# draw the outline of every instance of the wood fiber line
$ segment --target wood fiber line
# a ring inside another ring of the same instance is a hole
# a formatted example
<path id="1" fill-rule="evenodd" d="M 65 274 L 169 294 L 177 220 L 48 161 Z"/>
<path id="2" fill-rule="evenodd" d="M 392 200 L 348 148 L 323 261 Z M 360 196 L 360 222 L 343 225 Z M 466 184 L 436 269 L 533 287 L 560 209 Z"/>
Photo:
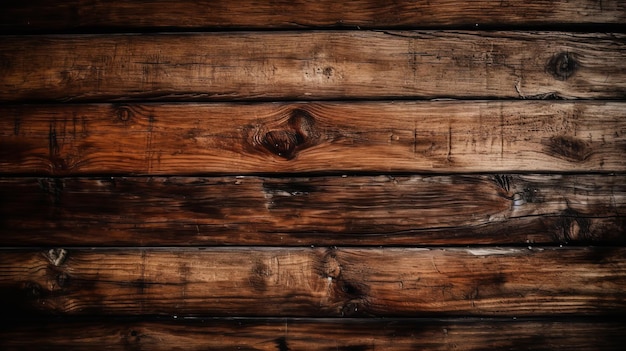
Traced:
<path id="1" fill-rule="evenodd" d="M 626 106 L 624 102 L 491 101 L 395 102 L 260 103 L 256 104 L 239 103 L 24 105 L 0 105 L 0 172 L 4 174 L 55 175 L 159 174 L 166 175 L 280 173 L 291 172 L 440 172 L 622 172 L 626 170 Z"/>
<path id="2" fill-rule="evenodd" d="M 423 31 L 295 31 L 291 32 L 188 33 L 108 35 L 63 35 L 3 36 L 0 41 L 0 101 L 86 101 L 151 99 L 184 100 L 247 100 L 437 98 L 496 98 L 533 99 L 556 98 L 618 99 L 626 97 L 626 35 L 614 33 Z"/>
<path id="3" fill-rule="evenodd" d="M 181 246 L 204 245 L 414 245 L 537 244 L 617 244 L 626 242 L 626 177 L 622 175 L 595 175 L 496 174 L 490 175 L 418 176 L 347 176 L 274 178 L 270 177 L 194 177 L 10 178 L 0 179 L 0 233 L 0 244 L 9 246 L 92 245 L 166 245 Z"/>
<path id="4" fill-rule="evenodd" d="M 334 317 L 363 316 L 498 316 L 623 315 L 626 310 L 626 249 L 593 247 L 569 248 L 504 248 L 452 248 L 430 249 L 408 248 L 267 248 L 143 249 L 135 248 L 111 250 L 97 249 L 4 250 L 0 254 L 0 288 L 3 298 L 1 308 L 8 313 L 36 313 L 76 315 L 169 315 Z"/>

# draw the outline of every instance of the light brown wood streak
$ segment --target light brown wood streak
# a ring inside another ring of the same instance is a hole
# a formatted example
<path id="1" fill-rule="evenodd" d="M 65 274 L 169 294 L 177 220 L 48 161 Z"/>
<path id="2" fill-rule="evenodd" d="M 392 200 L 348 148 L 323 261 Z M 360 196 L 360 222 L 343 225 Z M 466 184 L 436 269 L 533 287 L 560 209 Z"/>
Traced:
<path id="1" fill-rule="evenodd" d="M 32 2 L 4 1 L 0 6 L 0 29 L 43 30 L 86 28 L 121 28 L 125 30 L 140 28 L 183 28 L 187 29 L 224 28 L 259 28 L 342 27 L 388 27 L 409 26 L 426 27 L 435 26 L 536 25 L 622 23 L 626 22 L 626 10 L 622 1 L 614 0 L 593 1 L 587 0 L 565 1 L 514 0 L 500 1 L 461 1 L 439 0 L 435 2 L 402 0 L 392 2 L 376 0 L 343 1 L 323 0 L 314 1 L 294 0 L 281 4 L 262 1 L 246 0 L 231 1 L 227 0 L 200 1 L 196 0 L 110 1 L 67 0 L 62 2 L 38 1 L 35 7 Z"/>
<path id="2" fill-rule="evenodd" d="M 621 351 L 626 340 L 626 327 L 623 322 L 601 320 L 571 321 L 556 320 L 468 319 L 436 320 L 403 319 L 280 319 L 217 319 L 149 322 L 117 320 L 86 322 L 72 322 L 43 319 L 21 324 L 15 322 L 0 329 L 0 347 L 7 350 L 38 349 L 45 345 L 46 350 L 94 350 L 106 345 L 106 350 L 174 350 L 184 345 L 184 349 L 201 351 L 212 350 L 317 350 L 321 351 L 342 350 L 414 350 L 418 349 L 439 350 L 525 350 L 532 349 Z M 57 329 L 50 329 L 53 324 Z"/>
<path id="3" fill-rule="evenodd" d="M 272 172 L 339 172 L 360 171 L 383 172 L 435 172 L 580 171 L 622 172 L 626 170 L 624 155 L 626 148 L 626 106 L 623 102 L 489 101 L 397 102 L 275 103 L 138 104 L 38 105 L 0 106 L 0 170 L 5 174 L 62 175 L 95 174 L 153 174 L 182 175 L 216 173 L 242 174 Z"/>
<path id="4" fill-rule="evenodd" d="M 282 178 L 262 177 L 149 177 L 65 178 L 22 178 L 0 179 L 0 228 L 2 245 L 96 245 L 152 245 L 430 245 L 620 243 L 626 242 L 626 175 L 587 175 L 503 174 L 498 175 L 418 176 L 346 176 Z"/>
<path id="5" fill-rule="evenodd" d="M 3 78 L 0 82 L 0 101 L 148 99 L 209 100 L 341 99 L 426 98 L 542 98 L 547 97 L 584 98 L 624 98 L 626 94 L 625 34 L 592 34 L 548 32 L 376 31 L 301 31 L 297 32 L 181 33 L 133 35 L 4 36 L 0 41 L 0 72 Z"/>
<path id="6" fill-rule="evenodd" d="M 405 248 L 343 248 L 337 249 L 289 248 L 121 249 L 113 250 L 91 249 L 81 250 L 17 251 L 0 251 L 0 289 L 3 295 L 3 311 L 39 311 L 44 313 L 118 315 L 149 315 L 154 314 L 232 316 L 414 316 L 453 315 L 484 316 L 605 315 L 623 315 L 626 310 L 626 249 L 622 248 L 453 248 L 431 249 Z"/>

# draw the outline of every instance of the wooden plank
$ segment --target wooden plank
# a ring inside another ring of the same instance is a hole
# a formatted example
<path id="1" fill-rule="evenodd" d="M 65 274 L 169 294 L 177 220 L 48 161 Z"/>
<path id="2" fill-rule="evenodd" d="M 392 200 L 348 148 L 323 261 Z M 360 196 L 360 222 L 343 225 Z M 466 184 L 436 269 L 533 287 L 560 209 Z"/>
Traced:
<path id="1" fill-rule="evenodd" d="M 41 246 L 58 245 L 140 245 L 360 245 L 466 245 L 485 244 L 626 243 L 626 175 L 588 175 L 496 174 L 498 175 L 300 177 L 290 178 L 254 177 L 20 178 L 0 179 L 0 245 L 10 246 L 23 245 Z"/>
<path id="2" fill-rule="evenodd" d="M 77 35 L 3 36 L 0 41 L 0 101 L 69 101 L 128 99 L 208 100 L 344 99 L 399 98 L 540 98 L 551 97 L 574 98 L 624 98 L 626 94 L 626 34 L 540 32 L 394 31 L 301 31 L 297 32 L 182 33 L 131 35 Z"/>
<path id="3" fill-rule="evenodd" d="M 260 103 L 152 104 L 0 105 L 0 172 L 5 174 L 50 175 L 162 174 L 179 175 L 216 173 L 333 172 L 367 171 L 372 172 L 549 172 L 553 171 L 622 172 L 626 170 L 626 106 L 625 102 L 491 101 L 471 101 L 395 102 Z"/>
<path id="4" fill-rule="evenodd" d="M 626 337 L 626 326 L 623 322 L 600 320 L 566 320 L 457 319 L 449 320 L 393 319 L 349 319 L 219 319 L 176 321 L 112 321 L 108 320 L 68 322 L 61 320 L 30 321 L 26 323 L 13 323 L 0 330 L 0 347 L 6 350 L 33 350 L 45 345 L 46 350 L 87 350 L 102 349 L 105 345 L 107 350 L 170 350 L 181 348 L 188 350 L 317 350 L 321 351 L 338 350 L 414 350 L 418 349 L 439 350 L 569 350 L 622 350 Z"/>
<path id="5" fill-rule="evenodd" d="M 626 9 L 623 1 L 613 0 L 600 2 L 588 0 L 564 1 L 517 0 L 499 1 L 453 1 L 419 2 L 404 0 L 391 2 L 376 0 L 363 0 L 344 2 L 325 0 L 314 1 L 296 0 L 281 3 L 249 0 L 230 1 L 226 0 L 198 1 L 187 0 L 135 1 L 103 1 L 67 0 L 62 2 L 45 0 L 32 1 L 3 1 L 0 6 L 0 28 L 6 30 L 60 30 L 101 28 L 112 28 L 124 30 L 142 28 L 176 28 L 195 29 L 218 28 L 250 28 L 361 27 L 374 28 L 393 27 L 472 26 L 592 24 L 621 24 L 626 22 Z"/>
<path id="6" fill-rule="evenodd" d="M 0 253 L 0 288 L 3 310 L 12 313 L 40 312 L 73 315 L 135 315 L 288 316 L 296 317 L 349 316 L 406 316 L 465 315 L 470 316 L 623 315 L 626 311 L 626 248 L 581 247 L 577 248 L 453 248 L 431 249 L 402 248 L 264 248 L 139 249 L 95 249 L 5 250 Z"/>

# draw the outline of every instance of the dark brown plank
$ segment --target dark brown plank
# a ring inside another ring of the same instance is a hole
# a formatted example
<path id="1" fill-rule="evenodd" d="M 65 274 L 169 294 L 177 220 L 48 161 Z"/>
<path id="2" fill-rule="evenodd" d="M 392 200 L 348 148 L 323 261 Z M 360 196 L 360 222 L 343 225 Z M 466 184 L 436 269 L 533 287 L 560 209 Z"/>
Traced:
<path id="1" fill-rule="evenodd" d="M 31 321 L 27 323 L 10 325 L 0 330 L 0 346 L 5 350 L 39 350 L 44 344 L 46 350 L 91 350 L 105 348 L 109 350 L 201 350 L 317 350 L 321 351 L 340 350 L 346 351 L 387 350 L 486 350 L 622 350 L 626 337 L 626 324 L 618 321 L 576 320 L 522 320 L 500 319 L 429 320 L 411 319 L 351 319 L 263 319 L 217 319 L 182 321 L 136 322 L 131 321 L 67 322 L 57 320 Z"/>
<path id="2" fill-rule="evenodd" d="M 378 0 L 341 1 L 323 0 L 316 1 L 294 0 L 287 2 L 276 2 L 245 0 L 234 1 L 224 0 L 199 1 L 195 0 L 111 1 L 68 0 L 59 2 L 47 0 L 15 1 L 4 0 L 0 6 L 0 28 L 6 30 L 62 30 L 88 28 L 114 28 L 119 29 L 154 28 L 183 28 L 187 29 L 222 28 L 289 28 L 312 27 L 364 27 L 373 28 L 409 26 L 425 27 L 440 26 L 475 26 L 585 24 L 626 23 L 626 9 L 623 1 L 613 0 L 595 1 L 587 0 L 565 1 L 514 0 L 500 1 L 453 1 L 419 2 L 404 0 L 391 2 Z"/>
<path id="3" fill-rule="evenodd" d="M 53 249 L 41 251 L 4 250 L 0 254 L 0 289 L 4 311 L 15 313 L 41 312 L 74 315 L 141 315 L 282 316 L 418 316 L 441 315 L 494 316 L 597 315 L 623 315 L 626 311 L 626 248 L 456 248 L 434 249 L 400 248 L 342 248 L 338 249 L 290 248 L 119 249 L 115 250 L 91 249 L 77 250 Z"/>
<path id="4" fill-rule="evenodd" d="M 624 98 L 626 94 L 626 34 L 539 32 L 379 31 L 300 31 L 295 32 L 181 33 L 138 35 L 5 36 L 0 39 L 0 101 L 49 100 L 73 101 L 124 99 L 213 100 L 335 99 L 408 98 L 538 98 L 553 97 L 576 98 Z"/>
<path id="5" fill-rule="evenodd" d="M 613 243 L 626 243 L 626 175 L 533 175 L 505 174 L 507 175 L 301 177 L 291 178 L 251 177 L 61 178 L 0 178 L 0 245 L 10 246 L 23 245 L 175 245 L 427 245 Z"/>
<path id="6" fill-rule="evenodd" d="M 382 172 L 460 172 L 571 171 L 622 172 L 626 170 L 626 104 L 622 102 L 475 101 L 395 102 L 266 103 L 252 104 L 233 103 L 112 105 L 108 104 L 66 105 L 28 105 L 0 106 L 0 172 L 6 174 L 54 175 L 153 174 L 178 175 L 217 173 L 332 172 L 359 171 Z"/>

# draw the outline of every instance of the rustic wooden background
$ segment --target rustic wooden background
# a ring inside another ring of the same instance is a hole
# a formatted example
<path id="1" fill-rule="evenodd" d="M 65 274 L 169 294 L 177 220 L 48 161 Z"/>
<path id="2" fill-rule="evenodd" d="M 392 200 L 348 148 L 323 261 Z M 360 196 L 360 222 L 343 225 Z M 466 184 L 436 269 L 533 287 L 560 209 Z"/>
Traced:
<path id="1" fill-rule="evenodd" d="M 397 1 L 360 0 L 350 1 L 163 0 L 159 1 L 21 0 L 0 3 L 0 287 L 2 315 L 0 350 L 353 350 L 621 350 L 626 340 L 626 4 L 619 0 Z"/>

